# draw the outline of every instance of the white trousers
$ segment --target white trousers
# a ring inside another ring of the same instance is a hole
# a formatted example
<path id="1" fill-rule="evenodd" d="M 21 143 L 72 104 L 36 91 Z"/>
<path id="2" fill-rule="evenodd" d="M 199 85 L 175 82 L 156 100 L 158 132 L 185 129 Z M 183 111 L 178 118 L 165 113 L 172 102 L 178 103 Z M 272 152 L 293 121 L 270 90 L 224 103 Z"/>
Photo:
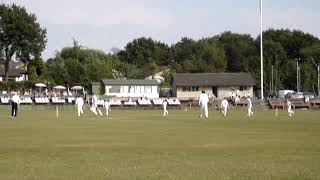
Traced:
<path id="1" fill-rule="evenodd" d="M 222 111 L 224 117 L 225 116 L 227 115 L 227 107 L 222 107 Z"/>
<path id="2" fill-rule="evenodd" d="M 166 108 L 163 108 L 163 116 L 167 116 L 168 114 L 168 112 Z"/>
<path id="3" fill-rule="evenodd" d="M 78 117 L 82 116 L 80 115 L 83 114 L 83 107 L 81 106 L 77 106 L 77 113 Z"/>
<path id="4" fill-rule="evenodd" d="M 90 109 L 94 114 L 95 115 L 97 115 L 97 111 L 101 117 L 102 116 L 102 112 L 100 110 L 97 105 L 92 105 Z"/>
<path id="5" fill-rule="evenodd" d="M 248 115 L 249 117 L 253 115 L 252 108 L 250 105 L 247 110 Z"/>
<path id="6" fill-rule="evenodd" d="M 200 117 L 202 118 L 204 115 L 207 119 L 208 117 L 208 105 L 206 104 L 204 105 L 200 105 Z"/>
<path id="7" fill-rule="evenodd" d="M 105 108 L 106 112 L 106 116 L 109 116 L 109 108 Z"/>
<path id="8" fill-rule="evenodd" d="M 288 107 L 288 115 L 291 116 L 294 114 L 294 110 L 293 112 L 291 107 Z"/>

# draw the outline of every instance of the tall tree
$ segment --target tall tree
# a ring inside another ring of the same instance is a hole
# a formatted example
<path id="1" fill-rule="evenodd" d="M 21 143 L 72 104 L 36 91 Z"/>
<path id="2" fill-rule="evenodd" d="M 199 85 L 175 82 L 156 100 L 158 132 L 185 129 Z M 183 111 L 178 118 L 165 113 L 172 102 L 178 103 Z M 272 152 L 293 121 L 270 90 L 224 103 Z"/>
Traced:
<path id="1" fill-rule="evenodd" d="M 0 49 L 1 53 L 0 54 L 4 60 L 5 68 L 5 81 L 7 82 L 8 80 L 9 64 L 14 56 L 16 60 L 19 60 L 25 63 L 29 62 L 41 56 L 41 52 L 44 50 L 46 42 L 46 30 L 40 27 L 40 25 L 37 21 L 36 16 L 27 12 L 25 8 L 14 4 L 10 5 L 1 4 L 0 7 Z"/>
<path id="2" fill-rule="evenodd" d="M 143 38 L 136 39 L 126 45 L 125 50 L 119 52 L 118 55 L 121 61 L 129 63 L 135 65 L 139 68 L 143 67 L 145 64 L 152 63 L 153 60 L 157 65 L 164 66 L 168 65 L 168 56 L 169 48 L 166 44 L 159 42 L 153 40 L 153 39 L 149 38 L 141 37 Z"/>
<path id="3" fill-rule="evenodd" d="M 240 72 L 245 71 L 245 69 L 244 65 L 248 59 L 248 55 L 249 57 L 252 52 L 254 45 L 254 40 L 250 35 L 244 34 L 240 34 L 229 32 L 225 32 L 218 36 L 218 38 L 222 45 L 224 49 L 226 57 L 228 62 L 227 66 L 227 70 L 231 72 Z"/>
<path id="4" fill-rule="evenodd" d="M 316 43 L 309 47 L 307 47 L 301 50 L 301 53 L 305 59 L 309 60 L 316 68 L 317 72 L 317 92 L 319 97 L 320 95 L 320 43 Z"/>

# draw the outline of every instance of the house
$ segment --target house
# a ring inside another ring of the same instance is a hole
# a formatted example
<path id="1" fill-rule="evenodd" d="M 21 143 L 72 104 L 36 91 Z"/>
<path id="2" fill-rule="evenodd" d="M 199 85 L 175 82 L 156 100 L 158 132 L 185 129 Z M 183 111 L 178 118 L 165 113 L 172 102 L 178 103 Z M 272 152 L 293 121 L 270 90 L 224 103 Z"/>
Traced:
<path id="1" fill-rule="evenodd" d="M 227 97 L 230 97 L 232 93 L 239 93 L 240 96 L 248 95 L 253 96 L 253 87 L 255 83 L 251 75 L 247 73 L 178 73 L 173 75 L 172 91 L 172 95 L 180 99 L 197 98 L 203 90 L 210 95 L 211 95 L 220 99 Z"/>
<path id="2" fill-rule="evenodd" d="M 159 96 L 159 83 L 155 80 L 150 80 L 130 79 L 123 79 L 119 80 L 109 79 L 102 80 L 102 81 L 104 88 L 105 93 L 104 94 L 108 96 L 121 97 L 135 98 L 137 97 L 158 98 Z"/>
<path id="3" fill-rule="evenodd" d="M 22 69 L 15 69 L 11 68 L 12 69 L 9 69 L 8 75 L 9 75 L 8 77 L 8 81 L 16 81 L 14 82 L 28 81 L 28 75 L 26 70 Z M 5 68 L 2 68 L 1 66 L 0 71 L 0 82 L 5 81 Z"/>

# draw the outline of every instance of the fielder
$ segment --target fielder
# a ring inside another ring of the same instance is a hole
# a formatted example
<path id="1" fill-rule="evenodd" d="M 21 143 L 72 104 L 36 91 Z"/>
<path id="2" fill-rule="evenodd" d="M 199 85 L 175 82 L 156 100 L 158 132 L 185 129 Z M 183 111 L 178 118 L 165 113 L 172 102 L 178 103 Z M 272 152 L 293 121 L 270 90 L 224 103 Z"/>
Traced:
<path id="1" fill-rule="evenodd" d="M 207 94 L 206 95 L 205 91 L 202 91 L 202 95 L 201 93 L 199 97 L 200 115 L 200 117 L 201 119 L 204 115 L 207 119 L 208 117 L 208 106 L 209 98 Z"/>
<path id="2" fill-rule="evenodd" d="M 75 105 L 77 109 L 77 113 L 78 117 L 82 116 L 80 115 L 83 114 L 83 109 L 84 101 L 82 97 L 79 96 L 76 98 Z"/>
<path id="3" fill-rule="evenodd" d="M 162 106 L 163 108 L 163 116 L 167 116 L 168 115 L 167 106 L 168 103 L 167 100 L 163 100 Z"/>
<path id="4" fill-rule="evenodd" d="M 229 102 L 225 99 L 224 98 L 221 102 L 221 106 L 220 107 L 224 117 L 225 116 L 227 115 L 227 111 L 229 106 Z"/>
<path id="5" fill-rule="evenodd" d="M 292 104 L 287 98 L 287 105 L 288 115 L 291 117 L 294 113 L 294 111 L 292 109 Z"/>
<path id="6" fill-rule="evenodd" d="M 104 102 L 104 105 L 103 105 L 106 111 L 106 116 L 109 116 L 110 104 L 109 100 L 106 99 Z"/>
<path id="7" fill-rule="evenodd" d="M 97 116 L 97 110 L 100 116 L 102 116 L 102 113 L 98 107 L 98 99 L 96 95 L 93 95 L 92 98 L 91 103 L 92 101 L 92 104 L 90 110 L 95 114 L 93 115 Z"/>
<path id="8" fill-rule="evenodd" d="M 249 96 L 247 98 L 247 112 L 249 117 L 253 115 L 252 106 L 252 102 Z"/>

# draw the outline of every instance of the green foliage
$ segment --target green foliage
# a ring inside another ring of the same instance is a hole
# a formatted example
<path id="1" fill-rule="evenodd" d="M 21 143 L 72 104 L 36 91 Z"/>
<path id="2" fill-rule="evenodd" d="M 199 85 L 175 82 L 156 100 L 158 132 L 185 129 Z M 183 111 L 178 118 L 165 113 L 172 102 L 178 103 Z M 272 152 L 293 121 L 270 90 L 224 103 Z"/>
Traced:
<path id="1" fill-rule="evenodd" d="M 246 71 L 247 66 L 248 62 L 248 57 L 252 55 L 254 50 L 254 40 L 250 35 L 244 34 L 239 34 L 230 32 L 226 32 L 217 37 L 223 46 L 227 60 L 228 64 L 227 65 L 227 70 L 230 72 L 242 72 Z"/>
<path id="2" fill-rule="evenodd" d="M 37 21 L 35 14 L 29 14 L 24 7 L 21 7 L 14 4 L 8 5 L 2 4 L 0 7 L 0 25 L 1 29 L 0 34 L 0 51 L 1 59 L 5 60 L 6 82 L 8 78 L 9 63 L 12 59 L 14 57 L 22 62 L 26 63 L 31 61 L 40 57 L 42 51 L 44 50 L 46 42 L 46 30 L 40 27 L 40 25 Z"/>
<path id="3" fill-rule="evenodd" d="M 168 56 L 169 48 L 166 44 L 152 40 L 153 39 L 149 38 L 141 37 L 143 38 L 136 39 L 126 45 L 125 50 L 119 52 L 118 55 L 121 61 L 132 64 L 138 67 L 139 68 L 144 67 L 145 64 L 150 62 L 154 62 L 158 65 L 162 66 L 163 65 L 167 65 L 168 63 Z"/>
<path id="4" fill-rule="evenodd" d="M 120 51 L 116 54 L 107 54 L 101 51 L 93 49 L 85 49 L 75 41 L 72 47 L 66 47 L 56 54 L 54 58 L 47 60 L 44 70 L 50 72 L 43 72 L 37 79 L 46 79 L 57 84 L 72 85 L 80 84 L 87 85 L 93 81 L 99 81 L 105 78 L 135 78 L 142 79 L 164 69 L 170 69 L 170 71 L 164 75 L 166 77 L 163 85 L 168 86 L 171 82 L 173 72 L 205 73 L 208 72 L 216 73 L 223 72 L 249 72 L 255 80 L 257 88 L 260 88 L 260 37 L 253 39 L 250 35 L 225 32 L 216 36 L 196 40 L 184 37 L 178 42 L 170 47 L 163 43 L 144 37 L 136 39 L 126 45 L 125 49 Z M 301 85 L 303 91 L 314 91 L 316 85 L 317 79 L 316 69 L 313 64 L 320 64 L 320 46 L 319 39 L 309 34 L 294 30 L 275 30 L 271 29 L 264 32 L 264 75 L 265 93 L 272 94 L 281 89 L 296 89 L 296 67 L 295 58 L 301 58 Z M 34 66 L 41 69 L 41 65 L 33 63 Z"/>
<path id="5" fill-rule="evenodd" d="M 226 68 L 227 61 L 226 60 L 225 53 L 220 43 L 217 39 L 213 38 L 209 39 L 204 39 L 197 41 L 191 39 L 185 38 L 181 38 L 183 39 L 172 47 L 172 53 L 171 57 L 173 58 L 174 62 L 173 69 L 177 72 L 189 72 L 193 73 L 202 72 L 225 72 Z"/>

